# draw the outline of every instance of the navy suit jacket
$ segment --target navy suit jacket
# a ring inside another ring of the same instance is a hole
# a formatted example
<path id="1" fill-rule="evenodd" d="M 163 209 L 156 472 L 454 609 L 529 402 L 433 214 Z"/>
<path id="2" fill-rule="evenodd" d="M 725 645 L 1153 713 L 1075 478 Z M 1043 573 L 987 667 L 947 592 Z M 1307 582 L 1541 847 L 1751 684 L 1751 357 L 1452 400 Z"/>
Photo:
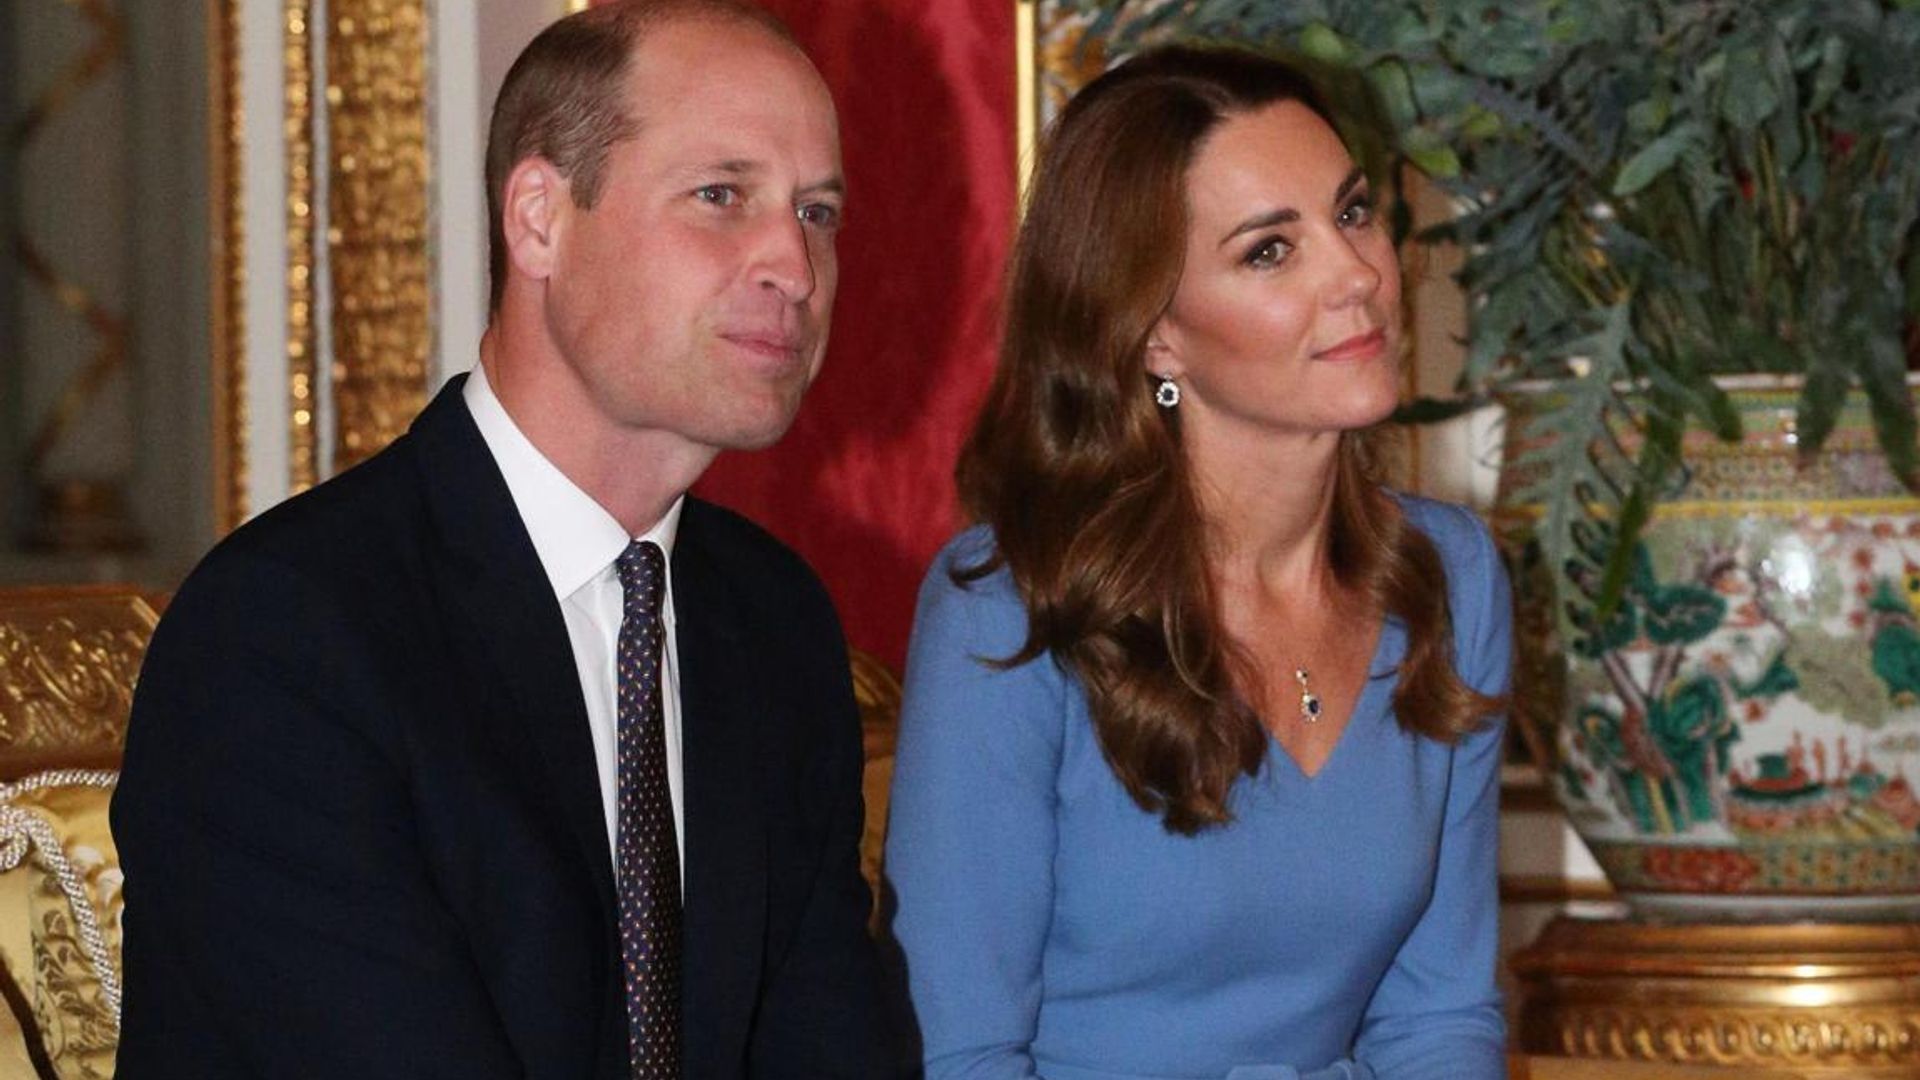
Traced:
<path id="1" fill-rule="evenodd" d="M 112 822 L 125 871 L 125 1013 L 118 1069 L 123 1080 L 169 1077 L 615 1078 L 626 1074 L 626 1032 L 610 857 L 586 714 L 563 617 L 531 542 L 454 380 L 394 445 L 363 465 L 270 511 L 217 546 L 177 593 L 153 639 L 139 680 Z M 822 587 L 796 556 L 740 517 L 689 498 L 672 556 L 683 717 L 685 1075 L 689 1077 L 868 1077 L 890 1069 L 856 851 L 862 823 L 859 730 L 841 631 Z"/>

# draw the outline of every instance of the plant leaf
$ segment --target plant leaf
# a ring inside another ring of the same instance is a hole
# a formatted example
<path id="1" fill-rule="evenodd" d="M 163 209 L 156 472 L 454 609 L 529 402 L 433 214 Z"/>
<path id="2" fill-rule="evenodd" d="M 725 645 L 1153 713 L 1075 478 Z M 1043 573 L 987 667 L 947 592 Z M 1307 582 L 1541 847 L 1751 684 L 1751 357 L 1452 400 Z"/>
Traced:
<path id="1" fill-rule="evenodd" d="M 1875 333 L 1864 343 L 1868 355 L 1862 369 L 1862 385 L 1868 398 L 1870 411 L 1879 442 L 1895 475 L 1911 490 L 1920 490 L 1920 449 L 1916 448 L 1915 405 L 1908 380 L 1904 353 L 1897 335 L 1892 333 Z"/>
<path id="2" fill-rule="evenodd" d="M 1737 50 L 1729 60 L 1730 75 L 1722 81 L 1721 115 L 1740 131 L 1753 131 L 1781 105 L 1781 93 L 1767 64 L 1765 52 L 1758 46 Z"/>
<path id="3" fill-rule="evenodd" d="M 1417 397 L 1401 404 L 1389 418 L 1393 423 L 1421 425 L 1445 422 L 1474 411 L 1488 404 L 1489 399 L 1483 395 L 1467 395 L 1451 398 Z"/>
<path id="4" fill-rule="evenodd" d="M 1817 454 L 1835 425 L 1849 387 L 1845 373 L 1834 367 L 1824 363 L 1808 367 L 1803 392 L 1796 411 L 1796 431 L 1800 456 L 1805 460 Z"/>
<path id="5" fill-rule="evenodd" d="M 1610 192 L 1616 197 L 1626 197 L 1639 192 L 1668 170 L 1693 143 L 1700 139 L 1702 132 L 1700 125 L 1689 122 L 1674 127 L 1640 149 L 1622 165 Z"/>

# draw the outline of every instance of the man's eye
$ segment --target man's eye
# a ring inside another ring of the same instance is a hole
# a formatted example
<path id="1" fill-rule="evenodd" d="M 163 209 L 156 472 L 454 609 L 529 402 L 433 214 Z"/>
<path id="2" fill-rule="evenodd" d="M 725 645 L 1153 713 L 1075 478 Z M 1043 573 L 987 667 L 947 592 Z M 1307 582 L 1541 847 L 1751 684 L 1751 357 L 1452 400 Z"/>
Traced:
<path id="1" fill-rule="evenodd" d="M 696 189 L 694 196 L 701 201 L 716 206 L 732 206 L 738 201 L 738 191 L 730 185 L 720 184 L 712 184 Z"/>
<path id="2" fill-rule="evenodd" d="M 1285 259 L 1292 249 L 1292 245 L 1280 237 L 1273 237 L 1262 241 L 1251 248 L 1242 259 L 1245 264 L 1255 268 L 1269 268 L 1277 265 Z"/>
<path id="3" fill-rule="evenodd" d="M 841 211 L 839 207 L 823 203 L 805 204 L 797 209 L 797 215 L 803 223 L 819 228 L 830 230 L 838 228 L 841 220 Z"/>

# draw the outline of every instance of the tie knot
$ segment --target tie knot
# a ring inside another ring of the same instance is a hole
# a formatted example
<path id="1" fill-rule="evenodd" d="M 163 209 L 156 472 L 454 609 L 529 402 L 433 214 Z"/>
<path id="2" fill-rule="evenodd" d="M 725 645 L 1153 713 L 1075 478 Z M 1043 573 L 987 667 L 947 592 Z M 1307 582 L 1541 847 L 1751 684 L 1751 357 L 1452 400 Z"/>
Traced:
<path id="1" fill-rule="evenodd" d="M 624 606 L 630 612 L 636 611 L 648 619 L 659 617 L 666 580 L 666 563 L 662 550 L 651 541 L 633 540 L 616 560 L 616 568 L 622 585 Z"/>

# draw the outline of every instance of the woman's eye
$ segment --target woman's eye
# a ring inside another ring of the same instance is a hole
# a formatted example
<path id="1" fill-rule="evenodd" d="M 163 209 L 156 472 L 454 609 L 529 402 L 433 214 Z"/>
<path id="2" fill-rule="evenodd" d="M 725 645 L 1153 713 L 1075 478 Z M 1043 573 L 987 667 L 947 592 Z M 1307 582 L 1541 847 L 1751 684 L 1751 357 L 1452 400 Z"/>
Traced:
<path id="1" fill-rule="evenodd" d="M 1284 260 L 1292 249 L 1292 245 L 1279 237 L 1272 237 L 1258 243 L 1248 251 L 1243 260 L 1246 265 L 1256 268 L 1265 268 L 1275 266 Z"/>
<path id="2" fill-rule="evenodd" d="M 712 184 L 696 189 L 694 196 L 701 201 L 716 206 L 732 206 L 738 201 L 738 193 L 732 186 L 724 184 Z"/>
<path id="3" fill-rule="evenodd" d="M 1344 226 L 1355 227 L 1369 225 L 1374 219 L 1374 207 L 1371 195 L 1363 195 L 1347 205 L 1341 212 L 1339 221 Z"/>

